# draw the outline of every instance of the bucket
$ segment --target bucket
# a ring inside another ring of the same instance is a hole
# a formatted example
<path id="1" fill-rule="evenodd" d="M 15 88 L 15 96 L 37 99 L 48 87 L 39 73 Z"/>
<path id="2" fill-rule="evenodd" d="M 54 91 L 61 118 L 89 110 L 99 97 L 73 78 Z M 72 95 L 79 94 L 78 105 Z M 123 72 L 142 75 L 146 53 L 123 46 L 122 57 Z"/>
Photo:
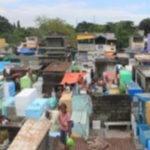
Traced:
<path id="1" fill-rule="evenodd" d="M 92 123 L 92 128 L 95 130 L 100 130 L 101 128 L 101 121 L 99 120 L 93 120 Z"/>

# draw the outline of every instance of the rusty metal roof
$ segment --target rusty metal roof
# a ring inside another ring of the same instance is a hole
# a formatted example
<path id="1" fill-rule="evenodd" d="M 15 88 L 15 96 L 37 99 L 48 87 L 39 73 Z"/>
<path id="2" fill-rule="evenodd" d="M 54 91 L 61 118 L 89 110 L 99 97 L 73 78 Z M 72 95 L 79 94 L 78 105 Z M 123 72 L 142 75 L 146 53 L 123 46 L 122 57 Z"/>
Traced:
<path id="1" fill-rule="evenodd" d="M 64 72 L 68 70 L 71 64 L 70 62 L 69 62 L 55 61 L 53 62 L 46 67 L 43 71 L 44 72 Z"/>

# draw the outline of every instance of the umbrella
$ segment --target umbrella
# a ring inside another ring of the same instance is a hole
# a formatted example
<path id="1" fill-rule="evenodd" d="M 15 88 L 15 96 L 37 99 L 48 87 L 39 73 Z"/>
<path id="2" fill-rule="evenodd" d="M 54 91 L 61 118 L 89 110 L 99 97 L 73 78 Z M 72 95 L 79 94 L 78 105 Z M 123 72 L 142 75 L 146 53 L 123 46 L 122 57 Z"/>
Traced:
<path id="1" fill-rule="evenodd" d="M 22 48 L 20 51 L 20 54 L 32 55 L 36 53 L 35 52 L 31 50 L 26 48 Z"/>

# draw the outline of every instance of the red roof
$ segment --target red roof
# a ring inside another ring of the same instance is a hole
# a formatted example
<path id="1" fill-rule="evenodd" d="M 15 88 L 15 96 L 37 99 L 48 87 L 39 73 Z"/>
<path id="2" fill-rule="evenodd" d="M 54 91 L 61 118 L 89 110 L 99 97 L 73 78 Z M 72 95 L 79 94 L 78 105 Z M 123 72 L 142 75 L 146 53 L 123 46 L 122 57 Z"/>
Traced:
<path id="1" fill-rule="evenodd" d="M 62 81 L 61 80 L 61 84 L 66 84 L 64 83 L 71 84 L 75 83 L 79 81 L 80 77 L 84 77 L 86 73 L 80 73 L 72 72 L 74 73 L 70 72 L 67 72 L 64 77 Z"/>

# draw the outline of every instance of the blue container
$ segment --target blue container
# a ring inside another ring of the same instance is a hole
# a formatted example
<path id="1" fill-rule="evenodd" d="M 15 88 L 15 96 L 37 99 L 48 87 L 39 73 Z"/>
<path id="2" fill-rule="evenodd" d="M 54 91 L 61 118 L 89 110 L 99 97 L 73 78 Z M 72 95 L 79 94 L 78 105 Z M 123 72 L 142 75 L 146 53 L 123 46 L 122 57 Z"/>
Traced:
<path id="1" fill-rule="evenodd" d="M 10 82 L 9 83 L 9 95 L 10 97 L 14 97 L 16 94 L 16 87 L 14 82 L 12 81 Z"/>
<path id="2" fill-rule="evenodd" d="M 25 112 L 25 116 L 28 118 L 36 119 L 40 119 L 40 118 L 44 112 L 46 107 L 48 106 L 48 99 L 43 98 L 39 98 L 37 99 L 30 104 L 27 108 Z"/>
<path id="3" fill-rule="evenodd" d="M 57 100 L 56 97 L 51 97 L 49 100 L 49 104 L 51 108 L 55 108 L 57 104 Z"/>
<path id="4" fill-rule="evenodd" d="M 139 139 L 141 144 L 144 145 L 145 148 L 148 148 L 148 142 L 150 138 L 150 127 L 146 124 L 141 124 L 143 125 L 139 126 Z"/>
<path id="5" fill-rule="evenodd" d="M 143 93 L 143 89 L 136 83 L 134 82 L 130 82 L 132 83 L 128 83 L 127 86 L 127 91 L 130 96 L 131 102 L 133 102 L 134 96 L 137 94 Z"/>
<path id="6" fill-rule="evenodd" d="M 148 141 L 148 150 L 150 150 L 150 138 Z"/>
<path id="7" fill-rule="evenodd" d="M 8 115 L 7 108 L 9 107 L 13 107 L 14 105 L 14 97 L 11 97 L 7 98 L 7 99 L 3 101 L 2 106 L 2 113 L 5 117 L 6 116 Z"/>

